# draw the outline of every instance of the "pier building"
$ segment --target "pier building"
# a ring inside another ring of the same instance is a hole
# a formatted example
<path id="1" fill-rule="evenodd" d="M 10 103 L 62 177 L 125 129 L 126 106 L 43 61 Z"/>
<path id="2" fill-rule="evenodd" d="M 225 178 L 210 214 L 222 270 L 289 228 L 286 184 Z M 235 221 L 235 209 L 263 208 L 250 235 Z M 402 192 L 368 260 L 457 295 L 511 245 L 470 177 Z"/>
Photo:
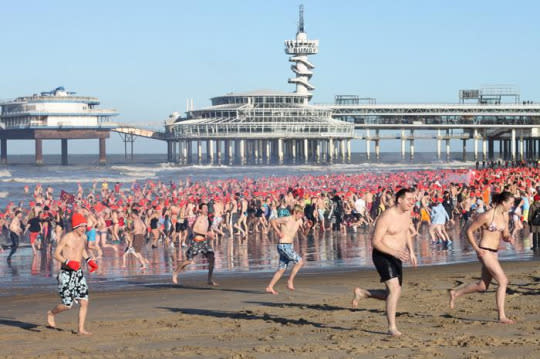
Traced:
<path id="1" fill-rule="evenodd" d="M 106 161 L 106 140 L 109 136 L 110 131 L 117 126 L 110 122 L 111 117 L 119 115 L 116 110 L 96 108 L 100 102 L 96 97 L 77 96 L 74 92 L 68 92 L 62 86 L 51 91 L 18 98 L 14 100 L 1 103 L 0 126 L 0 163 L 7 164 L 7 146 L 8 140 L 35 140 L 35 164 L 43 164 L 42 140 L 61 140 L 61 161 L 63 165 L 68 165 L 68 140 L 77 139 L 98 139 L 99 145 L 99 163 L 103 165 Z"/>
<path id="2" fill-rule="evenodd" d="M 313 74 L 314 65 L 308 60 L 308 55 L 318 54 L 318 40 L 309 40 L 304 28 L 303 6 L 300 6 L 298 29 L 295 40 L 285 40 L 285 53 L 289 55 L 295 77 L 289 79 L 288 82 L 296 85 L 296 91 L 292 93 L 269 90 L 260 90 L 242 93 L 231 93 L 211 99 L 212 107 L 188 111 L 186 117 L 173 119 L 173 123 L 167 126 L 168 140 L 168 160 L 184 164 L 199 163 L 252 164 L 285 163 L 302 163 L 339 160 L 344 161 L 351 160 L 351 141 L 354 137 L 354 124 L 332 117 L 332 108 L 309 104 L 314 87 L 309 81 Z"/>

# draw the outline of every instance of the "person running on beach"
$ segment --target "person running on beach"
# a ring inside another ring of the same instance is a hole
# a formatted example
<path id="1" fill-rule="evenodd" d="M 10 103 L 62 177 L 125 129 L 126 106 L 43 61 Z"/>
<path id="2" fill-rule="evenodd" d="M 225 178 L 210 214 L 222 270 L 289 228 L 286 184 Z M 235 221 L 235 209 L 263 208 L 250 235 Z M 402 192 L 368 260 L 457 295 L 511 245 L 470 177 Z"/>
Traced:
<path id="1" fill-rule="evenodd" d="M 19 247 L 19 243 L 20 237 L 23 233 L 22 213 L 20 210 L 16 210 L 13 218 L 10 223 L 9 228 L 9 235 L 12 243 L 10 251 L 7 258 L 7 262 L 11 264 L 11 259 Z"/>
<path id="2" fill-rule="evenodd" d="M 485 292 L 488 288 L 493 278 L 499 283 L 496 292 L 496 303 L 498 311 L 498 319 L 500 323 L 513 325 L 514 321 L 506 317 L 504 308 L 506 292 L 508 280 L 498 260 L 498 250 L 501 239 L 512 244 L 513 244 L 513 239 L 510 234 L 508 227 L 509 220 L 508 213 L 514 202 L 514 197 L 510 192 L 504 191 L 502 193 L 493 195 L 493 208 L 477 217 L 467 230 L 467 238 L 477 255 L 482 265 L 480 281 L 461 287 L 454 288 L 449 290 L 449 305 L 452 310 L 455 306 L 455 302 L 457 298 L 468 293 L 479 292 Z M 473 233 L 478 229 L 482 229 L 480 243 L 477 244 Z"/>
<path id="3" fill-rule="evenodd" d="M 98 267 L 97 263 L 88 254 L 86 248 L 86 230 L 87 222 L 83 215 L 79 213 L 74 213 L 72 217 L 72 224 L 73 230 L 62 237 L 58 243 L 54 255 L 55 260 L 63 264 L 57 277 L 58 283 L 58 289 L 62 303 L 57 305 L 51 310 L 47 312 L 47 317 L 48 327 L 56 330 L 55 316 L 60 313 L 68 310 L 72 308 L 73 302 L 80 302 L 79 314 L 78 331 L 78 335 L 92 335 L 85 328 L 85 324 L 88 306 L 88 287 L 81 268 L 81 261 L 84 259 L 87 263 L 90 272 L 95 271 Z"/>
<path id="4" fill-rule="evenodd" d="M 186 258 L 182 263 L 178 264 L 176 269 L 173 271 L 172 280 L 174 284 L 178 284 L 178 274 L 183 271 L 187 266 L 193 262 L 193 258 L 200 253 L 206 257 L 208 261 L 208 285 L 215 286 L 219 285 L 213 280 L 213 273 L 215 261 L 214 251 L 208 241 L 214 238 L 214 233 L 209 229 L 210 225 L 208 217 L 208 205 L 202 202 L 199 206 L 200 212 L 193 225 L 193 237 L 189 246 L 186 252 Z"/>
<path id="5" fill-rule="evenodd" d="M 388 334 L 394 336 L 400 336 L 402 332 L 398 331 L 395 320 L 398 301 L 401 293 L 402 281 L 402 261 L 410 261 L 412 265 L 416 267 L 417 261 L 412 242 L 412 238 L 410 229 L 412 224 L 411 211 L 414 205 L 414 191 L 403 187 L 395 195 L 395 205 L 381 214 L 376 223 L 372 241 L 373 251 L 372 256 L 374 264 L 381 279 L 385 284 L 387 290 L 368 290 L 356 287 L 352 303 L 353 308 L 357 308 L 361 298 L 374 298 L 386 301 L 386 313 L 388 324 Z"/>
<path id="6" fill-rule="evenodd" d="M 279 293 L 273 289 L 286 270 L 290 262 L 295 263 L 290 274 L 287 285 L 288 289 L 295 290 L 294 285 L 294 279 L 297 273 L 304 263 L 301 257 L 293 250 L 293 241 L 297 232 L 303 223 L 302 217 L 304 213 L 303 208 L 299 205 L 295 205 L 293 208 L 293 215 L 282 217 L 271 220 L 271 225 L 275 231 L 279 239 L 279 242 L 277 248 L 280 258 L 279 263 L 279 267 L 265 290 L 268 293 L 276 295 Z"/>
<path id="7" fill-rule="evenodd" d="M 146 224 L 142 220 L 139 215 L 139 211 L 137 208 L 133 208 L 131 212 L 132 228 L 130 239 L 128 247 L 123 255 L 122 262 L 122 268 L 125 268 L 128 255 L 131 254 L 140 262 L 141 269 L 145 269 L 149 266 L 149 262 L 142 253 L 145 243 Z"/>

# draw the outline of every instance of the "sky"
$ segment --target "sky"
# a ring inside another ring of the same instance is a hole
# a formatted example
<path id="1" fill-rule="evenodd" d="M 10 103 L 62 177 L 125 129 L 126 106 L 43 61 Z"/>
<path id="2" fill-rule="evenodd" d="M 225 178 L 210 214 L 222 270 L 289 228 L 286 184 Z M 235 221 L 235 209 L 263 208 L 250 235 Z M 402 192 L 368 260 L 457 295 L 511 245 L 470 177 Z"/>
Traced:
<path id="1" fill-rule="evenodd" d="M 319 39 L 319 54 L 309 57 L 315 68 L 311 82 L 315 87 L 312 103 L 333 103 L 335 94 L 347 94 L 376 98 L 378 103 L 453 103 L 458 101 L 458 91 L 502 84 L 519 88 L 522 100 L 540 101 L 540 20 L 540 1 L 461 0 L 399 1 L 246 0 L 148 1 L 129 0 L 101 1 L 18 1 L 0 0 L 1 12 L 0 101 L 54 89 L 60 85 L 82 96 L 94 96 L 101 100 L 101 108 L 115 108 L 120 114 L 115 121 L 157 128 L 174 112 L 186 112 L 186 99 L 193 99 L 195 108 L 210 106 L 210 98 L 231 92 L 270 89 L 293 92 L 295 87 L 286 80 L 293 76 L 283 42 L 296 36 L 299 4 L 304 3 L 305 30 L 309 39 Z M 138 138 L 135 143 L 136 153 L 166 153 L 166 143 Z M 69 153 L 97 153 L 98 141 L 70 141 Z M 8 153 L 34 153 L 33 141 L 8 141 Z M 124 147 L 118 134 L 112 133 L 107 145 L 107 153 L 123 153 Z M 60 141 L 44 141 L 44 153 L 60 153 Z"/>

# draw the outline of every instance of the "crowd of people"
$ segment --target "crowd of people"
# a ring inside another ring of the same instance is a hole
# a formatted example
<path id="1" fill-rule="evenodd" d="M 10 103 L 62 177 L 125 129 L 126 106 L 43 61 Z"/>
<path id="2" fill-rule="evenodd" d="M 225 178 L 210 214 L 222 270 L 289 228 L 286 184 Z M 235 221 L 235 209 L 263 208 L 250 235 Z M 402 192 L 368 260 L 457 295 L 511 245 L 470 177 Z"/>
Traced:
<path id="1" fill-rule="evenodd" d="M 27 236 L 35 256 L 38 251 L 50 251 L 62 265 L 62 270 L 79 272 L 81 259 L 85 259 L 93 270 L 103 255 L 123 256 L 123 267 L 132 255 L 142 269 L 149 265 L 147 253 L 160 246 L 170 247 L 175 265 L 171 280 L 177 284 L 179 275 L 199 253 L 206 257 L 209 265 L 208 285 L 218 285 L 213 279 L 214 260 L 213 240 L 235 235 L 244 240 L 252 240 L 254 232 L 266 235 L 275 242 L 280 259 L 279 267 L 266 289 L 267 293 L 278 294 L 274 287 L 290 263 L 294 264 L 286 287 L 294 291 L 294 278 L 303 262 L 292 246 L 295 236 L 313 231 L 356 232 L 359 228 L 373 232 L 373 260 L 387 288 L 383 293 L 373 293 L 355 287 L 353 303 L 355 307 L 363 296 L 387 299 L 389 334 L 399 335 L 394 319 L 401 280 L 401 260 L 416 262 L 411 240 L 420 233 L 428 235 L 431 242 L 449 248 L 454 240 L 447 232 L 448 226 L 459 226 L 483 262 L 482 283 L 449 292 L 451 307 L 459 296 L 487 288 L 493 276 L 504 289 L 505 279 L 497 259 L 492 256 L 498 249 L 494 234 L 483 235 L 480 245 L 476 244 L 477 229 L 484 228 L 486 232 L 503 233 L 503 240 L 520 239 L 526 234 L 532 237 L 532 250 L 538 252 L 540 241 L 540 169 L 525 166 L 510 168 L 488 168 L 473 170 L 430 170 L 375 173 L 313 175 L 280 177 L 231 179 L 193 182 L 188 178 L 172 183 L 151 180 L 126 184 L 93 183 L 88 189 L 79 184 L 76 191 L 56 193 L 50 185 L 44 189 L 39 183 L 32 191 L 27 187 L 28 202 L 10 203 L 0 214 L 0 225 L 4 235 L 3 250 L 9 250 L 6 261 L 11 262 L 22 238 Z M 77 241 L 84 236 L 85 246 L 77 245 L 75 260 L 61 254 L 68 248 L 72 256 L 75 250 L 61 241 L 75 232 Z M 49 324 L 54 327 L 54 315 L 70 308 L 71 298 L 66 302 L 49 312 Z M 510 322 L 501 308 L 500 321 Z M 498 304 L 505 299 L 498 289 Z M 84 322 L 79 331 L 85 333 Z M 388 238 L 400 237 L 396 242 Z"/>

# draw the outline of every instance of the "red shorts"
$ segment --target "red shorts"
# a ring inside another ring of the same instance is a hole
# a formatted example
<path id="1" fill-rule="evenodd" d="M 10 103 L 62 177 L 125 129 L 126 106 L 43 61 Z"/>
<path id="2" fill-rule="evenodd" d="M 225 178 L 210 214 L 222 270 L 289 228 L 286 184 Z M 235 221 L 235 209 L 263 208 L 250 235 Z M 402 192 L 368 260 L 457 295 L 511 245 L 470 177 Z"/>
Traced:
<path id="1" fill-rule="evenodd" d="M 29 232 L 30 243 L 33 244 L 35 243 L 35 241 L 39 235 L 41 233 L 37 232 Z"/>

